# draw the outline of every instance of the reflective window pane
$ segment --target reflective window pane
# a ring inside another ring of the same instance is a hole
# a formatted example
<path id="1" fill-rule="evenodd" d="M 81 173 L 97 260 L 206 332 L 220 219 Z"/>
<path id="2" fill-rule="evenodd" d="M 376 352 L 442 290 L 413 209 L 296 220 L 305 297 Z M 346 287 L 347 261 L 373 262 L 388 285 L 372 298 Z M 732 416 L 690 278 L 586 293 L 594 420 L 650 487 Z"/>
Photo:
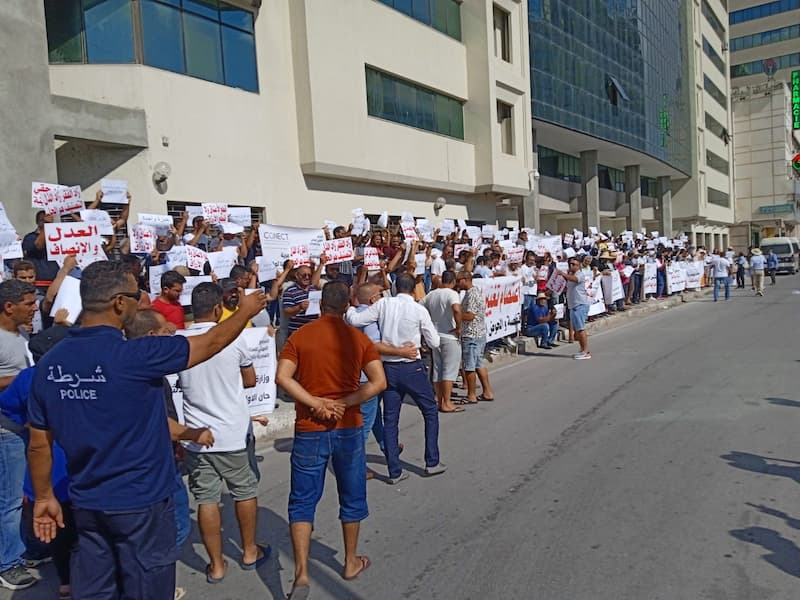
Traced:
<path id="1" fill-rule="evenodd" d="M 224 62 L 225 83 L 230 86 L 237 87 L 254 92 L 258 91 L 258 82 L 254 39 L 252 35 L 239 30 L 224 26 L 222 26 L 222 42 Z"/>
<path id="2" fill-rule="evenodd" d="M 48 47 L 49 62 L 53 64 L 64 63 L 80 63 L 84 61 L 81 36 L 82 24 L 80 4 L 58 0 L 45 0 L 45 11 Z"/>
<path id="3" fill-rule="evenodd" d="M 185 72 L 185 67 L 181 26 L 181 16 L 180 11 L 151 0 L 142 0 L 141 8 L 144 64 L 163 69 L 181 73 Z"/>
<path id="4" fill-rule="evenodd" d="M 187 74 L 218 83 L 224 83 L 222 61 L 220 25 L 203 18 L 185 12 L 183 16 L 186 69 Z"/>
<path id="5" fill-rule="evenodd" d="M 217 0 L 183 0 L 183 6 L 184 10 L 215 20 L 219 20 L 219 6 Z"/>
<path id="6" fill-rule="evenodd" d="M 222 23 L 253 33 L 253 14 L 249 11 L 220 2 L 220 14 Z"/>
<path id="7" fill-rule="evenodd" d="M 131 0 L 84 0 L 84 17 L 86 40 L 87 59 L 89 63 L 133 63 L 135 59 L 134 52 Z"/>

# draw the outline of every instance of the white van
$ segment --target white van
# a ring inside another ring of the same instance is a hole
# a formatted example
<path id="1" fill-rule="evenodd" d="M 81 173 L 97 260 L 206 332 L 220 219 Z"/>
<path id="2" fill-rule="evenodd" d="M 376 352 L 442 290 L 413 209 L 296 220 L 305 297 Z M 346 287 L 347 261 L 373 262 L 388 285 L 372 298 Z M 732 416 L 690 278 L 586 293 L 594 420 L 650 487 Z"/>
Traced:
<path id="1" fill-rule="evenodd" d="M 800 268 L 798 261 L 800 258 L 800 249 L 796 238 L 777 237 L 767 238 L 761 240 L 760 248 L 766 256 L 771 249 L 778 257 L 779 263 L 777 272 L 787 272 L 794 275 Z"/>

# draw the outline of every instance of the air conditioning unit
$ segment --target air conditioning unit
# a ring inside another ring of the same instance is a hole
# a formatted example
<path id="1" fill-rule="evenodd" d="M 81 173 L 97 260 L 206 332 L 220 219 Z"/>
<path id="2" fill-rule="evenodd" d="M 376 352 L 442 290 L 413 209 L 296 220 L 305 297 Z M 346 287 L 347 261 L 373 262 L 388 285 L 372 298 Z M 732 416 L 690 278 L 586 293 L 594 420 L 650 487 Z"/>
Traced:
<path id="1" fill-rule="evenodd" d="M 722 50 L 723 52 L 727 52 L 729 48 L 727 42 L 723 41 L 722 44 Z"/>

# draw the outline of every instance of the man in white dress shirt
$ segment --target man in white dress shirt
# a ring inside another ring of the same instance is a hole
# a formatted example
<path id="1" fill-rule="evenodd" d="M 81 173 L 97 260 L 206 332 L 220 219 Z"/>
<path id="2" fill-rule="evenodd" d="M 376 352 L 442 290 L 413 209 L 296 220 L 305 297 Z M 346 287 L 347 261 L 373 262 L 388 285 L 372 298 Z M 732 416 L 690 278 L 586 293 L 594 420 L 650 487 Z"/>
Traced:
<path id="1" fill-rule="evenodd" d="M 400 466 L 398 440 L 399 418 L 403 397 L 409 394 L 423 414 L 425 430 L 425 471 L 428 476 L 443 473 L 447 468 L 439 461 L 438 432 L 439 426 L 437 405 L 426 368 L 418 353 L 415 359 L 381 355 L 387 380 L 387 387 L 384 393 L 384 451 L 388 468 L 388 483 L 396 484 L 409 476 Z M 440 343 L 440 337 L 426 309 L 414 301 L 415 278 L 407 274 L 400 274 L 395 281 L 397 297 L 382 299 L 359 313 L 353 308 L 347 311 L 346 320 L 350 325 L 361 327 L 377 322 L 379 326 L 383 343 L 401 347 L 409 341 L 419 349 L 423 336 L 429 348 L 437 348 Z"/>

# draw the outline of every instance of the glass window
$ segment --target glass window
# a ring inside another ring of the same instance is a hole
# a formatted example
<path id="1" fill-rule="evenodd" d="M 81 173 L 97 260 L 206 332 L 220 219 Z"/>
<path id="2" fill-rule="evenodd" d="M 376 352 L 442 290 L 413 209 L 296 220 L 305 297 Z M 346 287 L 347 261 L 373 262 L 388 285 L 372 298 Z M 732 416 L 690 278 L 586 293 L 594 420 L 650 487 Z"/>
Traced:
<path id="1" fill-rule="evenodd" d="M 220 4 L 220 15 L 222 23 L 252 33 L 254 29 L 253 14 L 249 11 L 229 5 Z"/>
<path id="2" fill-rule="evenodd" d="M 254 37 L 246 32 L 222 25 L 222 44 L 224 63 L 225 84 L 233 87 L 237 87 L 254 92 L 258 91 L 258 80 L 256 64 L 251 58 L 255 56 Z"/>
<path id="3" fill-rule="evenodd" d="M 494 43 L 494 51 L 495 57 L 499 58 L 507 62 L 511 62 L 509 31 L 509 13 L 503 10 L 499 7 L 495 5 L 493 9 Z"/>
<path id="4" fill-rule="evenodd" d="M 412 7 L 411 16 L 423 23 L 430 25 L 431 21 L 430 0 L 412 0 Z"/>
<path id="5" fill-rule="evenodd" d="M 449 0 L 437 0 L 439 4 L 443 3 L 446 5 L 447 17 L 447 34 L 457 40 L 461 40 L 461 32 L 460 3 Z"/>
<path id="6" fill-rule="evenodd" d="M 430 26 L 455 39 L 461 40 L 460 11 L 460 2 L 456 0 L 379 0 L 383 3 L 399 11 L 420 22 Z"/>
<path id="7" fill-rule="evenodd" d="M 142 0 L 141 10 L 142 20 L 143 52 L 144 64 L 158 68 L 180 73 L 184 73 L 185 69 L 181 23 L 181 14 L 179 10 L 152 0 Z"/>
<path id="8" fill-rule="evenodd" d="M 709 150 L 706 150 L 706 164 L 710 167 L 718 171 L 727 175 L 729 171 L 728 161 L 714 153 Z"/>
<path id="9" fill-rule="evenodd" d="M 727 193 L 708 187 L 707 190 L 707 199 L 709 203 L 725 207 L 730 207 L 730 201 L 729 196 Z"/>
<path id="10" fill-rule="evenodd" d="M 224 83 L 223 71 L 220 29 L 220 25 L 207 19 L 184 12 L 183 17 L 185 50 L 186 58 L 186 70 L 187 74 L 218 83 Z"/>
<path id="11" fill-rule="evenodd" d="M 515 155 L 514 142 L 513 106 L 498 100 L 496 104 L 497 120 L 500 130 L 500 146 L 503 153 L 511 155 Z"/>
<path id="12" fill-rule="evenodd" d="M 132 14 L 130 0 L 84 0 L 84 23 L 86 39 L 86 46 L 87 62 L 92 63 L 131 63 L 135 62 L 133 36 Z"/>
<path id="13" fill-rule="evenodd" d="M 463 116 L 463 106 L 460 101 L 408 81 L 400 79 L 366 66 L 366 85 L 368 114 L 421 129 L 463 139 L 464 135 Z"/>
<path id="14" fill-rule="evenodd" d="M 45 11 L 49 60 L 50 64 L 69 63 L 79 63 L 84 62 L 81 37 L 82 26 L 81 9 L 79 3 L 73 2 L 64 2 L 60 0 L 45 0 Z"/>
<path id="15" fill-rule="evenodd" d="M 219 7 L 218 0 L 183 0 L 183 6 L 184 10 L 189 11 L 213 20 L 219 20 Z"/>

